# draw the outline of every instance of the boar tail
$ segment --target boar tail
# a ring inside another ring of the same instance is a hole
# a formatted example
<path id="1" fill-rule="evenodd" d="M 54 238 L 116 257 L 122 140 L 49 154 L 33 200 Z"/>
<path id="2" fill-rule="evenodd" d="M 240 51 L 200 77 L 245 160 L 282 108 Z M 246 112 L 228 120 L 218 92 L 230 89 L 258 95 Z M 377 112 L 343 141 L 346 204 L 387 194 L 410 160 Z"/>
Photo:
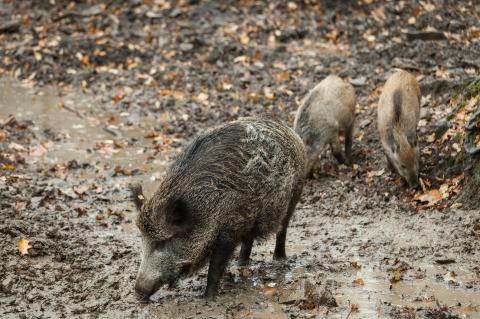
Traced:
<path id="1" fill-rule="evenodd" d="M 139 184 L 130 184 L 129 187 L 131 194 L 131 198 L 135 204 L 135 205 L 138 210 L 140 210 L 145 200 L 145 198 L 143 194 L 143 190 L 141 185 Z"/>

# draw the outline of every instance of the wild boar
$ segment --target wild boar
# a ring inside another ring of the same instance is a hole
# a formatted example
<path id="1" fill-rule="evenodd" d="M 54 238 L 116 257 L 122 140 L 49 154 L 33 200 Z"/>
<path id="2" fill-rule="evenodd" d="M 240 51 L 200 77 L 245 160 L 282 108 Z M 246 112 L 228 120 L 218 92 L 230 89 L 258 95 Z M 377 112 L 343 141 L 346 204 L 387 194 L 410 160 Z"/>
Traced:
<path id="1" fill-rule="evenodd" d="M 276 244 L 273 259 L 282 259 L 286 257 L 285 248 L 286 233 L 290 218 L 300 197 L 305 177 L 306 154 L 303 143 L 293 130 L 281 123 L 267 118 L 244 118 L 213 129 L 195 139 L 178 157 L 169 168 L 165 177 L 150 199 L 144 199 L 141 188 L 133 188 L 133 197 L 139 209 L 137 224 L 142 236 L 143 254 L 135 286 L 136 295 L 145 301 L 164 284 L 172 285 L 180 278 L 200 268 L 209 260 L 209 264 L 205 296 L 212 299 L 217 293 L 220 280 L 236 246 L 242 244 L 239 259 L 241 265 L 248 264 L 254 239 L 276 232 Z"/>
<path id="2" fill-rule="evenodd" d="M 298 110 L 294 122 L 294 129 L 302 139 L 306 147 L 308 162 L 307 166 L 309 172 L 326 144 L 330 144 L 332 149 L 332 153 L 339 163 L 351 164 L 352 137 L 356 102 L 355 91 L 351 84 L 347 83 L 337 76 L 331 75 L 323 80 L 311 90 Z M 345 152 L 342 152 L 339 138 L 343 133 L 345 140 Z"/>
<path id="3" fill-rule="evenodd" d="M 419 153 L 417 141 L 417 124 L 419 119 L 421 95 L 419 86 L 414 76 L 405 71 L 401 70 L 393 74 L 386 82 L 379 100 L 378 111 L 378 128 L 383 148 L 390 168 L 406 179 L 411 188 L 418 186 L 419 180 Z"/>

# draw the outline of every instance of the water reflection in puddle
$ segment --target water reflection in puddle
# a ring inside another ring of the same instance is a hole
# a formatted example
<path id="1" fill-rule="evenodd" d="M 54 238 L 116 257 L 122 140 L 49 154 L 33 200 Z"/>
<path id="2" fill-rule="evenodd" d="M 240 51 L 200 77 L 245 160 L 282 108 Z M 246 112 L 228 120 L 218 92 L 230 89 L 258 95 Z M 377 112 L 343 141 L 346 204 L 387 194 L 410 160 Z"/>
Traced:
<path id="1" fill-rule="evenodd" d="M 127 113 L 116 115 L 103 112 L 97 115 L 94 111 L 100 107 L 90 98 L 78 92 L 61 95 L 58 89 L 50 87 L 44 88 L 40 91 L 29 90 L 13 79 L 3 78 L 0 82 L 0 118 L 6 119 L 9 115 L 13 115 L 17 120 L 34 122 L 36 130 L 40 130 L 44 133 L 46 141 L 40 142 L 39 149 L 32 152 L 33 156 L 27 160 L 34 162 L 40 159 L 53 164 L 74 160 L 85 163 L 102 163 L 114 166 L 118 165 L 130 170 L 139 169 L 148 173 L 152 177 L 146 184 L 147 190 L 151 188 L 151 184 L 162 175 L 171 159 L 176 153 L 172 150 L 167 150 L 160 153 L 146 164 L 147 155 L 144 151 L 144 147 L 151 144 L 153 140 L 145 138 L 146 132 L 155 126 L 155 119 L 146 119 L 139 125 L 131 126 L 125 125 Z M 55 141 L 48 140 L 48 130 L 55 136 Z M 138 143 L 127 143 L 137 139 Z M 86 179 L 94 178 L 98 176 L 85 177 Z"/>
<path id="2" fill-rule="evenodd" d="M 381 303 L 386 303 L 395 306 L 401 306 L 418 308 L 423 307 L 437 308 L 438 306 L 457 307 L 462 311 L 478 318 L 480 314 L 480 292 L 464 287 L 470 282 L 478 279 L 458 266 L 445 267 L 437 265 L 421 264 L 414 269 L 410 269 L 403 272 L 387 271 L 386 266 L 379 267 L 364 263 L 358 271 L 353 271 L 351 275 L 334 279 L 342 283 L 340 288 L 335 296 L 339 304 L 357 304 L 362 317 L 375 318 L 379 316 Z"/>

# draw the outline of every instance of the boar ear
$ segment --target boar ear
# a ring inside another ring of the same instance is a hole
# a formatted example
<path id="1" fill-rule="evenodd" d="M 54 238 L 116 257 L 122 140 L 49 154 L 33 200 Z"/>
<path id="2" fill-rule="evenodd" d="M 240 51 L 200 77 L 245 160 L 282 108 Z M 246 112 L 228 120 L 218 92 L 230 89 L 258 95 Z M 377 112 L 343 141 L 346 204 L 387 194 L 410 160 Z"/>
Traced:
<path id="1" fill-rule="evenodd" d="M 135 205 L 138 210 L 140 210 L 143 205 L 145 198 L 143 194 L 143 190 L 141 185 L 139 184 L 130 184 L 129 187 L 131 194 L 131 198 L 135 204 Z"/>
<path id="2" fill-rule="evenodd" d="M 171 225 L 175 232 L 180 233 L 185 233 L 191 230 L 192 226 L 192 213 L 191 209 L 184 200 L 180 199 L 175 199 L 169 203 L 166 209 L 166 220 L 167 224 Z"/>

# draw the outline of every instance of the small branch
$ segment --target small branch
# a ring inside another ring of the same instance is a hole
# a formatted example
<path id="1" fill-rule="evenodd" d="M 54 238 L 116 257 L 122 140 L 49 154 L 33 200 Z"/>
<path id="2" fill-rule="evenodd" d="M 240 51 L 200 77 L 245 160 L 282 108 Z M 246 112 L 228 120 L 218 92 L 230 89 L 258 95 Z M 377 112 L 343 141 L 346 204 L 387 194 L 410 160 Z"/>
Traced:
<path id="1" fill-rule="evenodd" d="M 442 32 L 438 32 L 434 31 L 432 32 L 407 32 L 403 33 L 406 35 L 408 41 L 419 40 L 445 40 L 447 39 L 444 33 Z"/>
<path id="2" fill-rule="evenodd" d="M 63 103 L 62 102 L 61 107 L 64 108 L 66 110 L 71 112 L 77 115 L 79 118 L 84 119 L 85 117 L 84 115 L 77 110 L 74 109 L 68 106 Z"/>

